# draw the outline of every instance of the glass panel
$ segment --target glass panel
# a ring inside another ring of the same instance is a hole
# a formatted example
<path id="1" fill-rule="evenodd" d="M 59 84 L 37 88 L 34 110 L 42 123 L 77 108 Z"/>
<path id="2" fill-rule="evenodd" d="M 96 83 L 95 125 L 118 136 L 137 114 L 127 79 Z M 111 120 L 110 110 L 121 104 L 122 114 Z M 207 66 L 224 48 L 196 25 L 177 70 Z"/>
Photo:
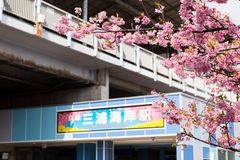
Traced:
<path id="1" fill-rule="evenodd" d="M 222 150 L 218 150 L 218 160 L 226 160 L 226 151 Z"/>
<path id="2" fill-rule="evenodd" d="M 30 148 L 17 148 L 16 151 L 16 160 L 32 160 L 32 149 Z"/>
<path id="3" fill-rule="evenodd" d="M 209 159 L 209 148 L 207 147 L 203 147 L 203 158 L 205 159 Z"/>
<path id="4" fill-rule="evenodd" d="M 234 152 L 230 152 L 229 150 L 228 155 L 228 160 L 235 160 L 235 156 Z"/>

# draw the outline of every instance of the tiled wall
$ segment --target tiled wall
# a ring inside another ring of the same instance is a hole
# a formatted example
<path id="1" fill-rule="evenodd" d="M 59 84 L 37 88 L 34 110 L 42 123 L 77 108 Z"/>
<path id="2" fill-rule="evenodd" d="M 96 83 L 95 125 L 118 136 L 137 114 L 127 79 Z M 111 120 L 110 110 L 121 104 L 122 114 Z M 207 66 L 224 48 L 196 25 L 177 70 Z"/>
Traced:
<path id="1" fill-rule="evenodd" d="M 4 110 L 0 111 L 0 117 L 3 117 L 0 123 L 0 127 L 5 129 L 0 131 L 0 142 L 25 142 L 48 141 L 76 140 L 87 139 L 109 139 L 129 137 L 149 137 L 153 136 L 166 135 L 175 135 L 180 129 L 178 125 L 173 125 L 165 124 L 164 128 L 145 129 L 123 130 L 102 131 L 90 132 L 69 133 L 63 134 L 58 134 L 56 126 L 56 116 L 58 111 L 75 110 L 86 110 L 97 109 L 102 108 L 117 107 L 121 106 L 121 107 L 134 105 L 145 104 L 153 103 L 157 98 L 156 96 L 144 96 L 142 97 L 135 97 L 129 98 L 115 99 L 104 101 L 80 102 L 66 105 L 56 106 L 43 106 L 39 107 L 18 109 L 10 110 Z M 179 106 L 179 94 L 170 94 L 169 98 L 175 101 Z"/>

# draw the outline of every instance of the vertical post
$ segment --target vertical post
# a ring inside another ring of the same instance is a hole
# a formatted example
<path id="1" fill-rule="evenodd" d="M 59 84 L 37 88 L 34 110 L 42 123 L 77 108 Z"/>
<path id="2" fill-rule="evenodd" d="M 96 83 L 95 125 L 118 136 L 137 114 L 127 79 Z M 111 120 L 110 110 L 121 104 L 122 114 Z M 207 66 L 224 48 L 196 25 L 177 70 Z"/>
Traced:
<path id="1" fill-rule="evenodd" d="M 140 50 L 139 46 L 135 46 L 135 56 L 136 54 L 135 58 L 136 66 L 136 71 L 139 72 L 140 70 Z"/>
<path id="2" fill-rule="evenodd" d="M 204 87 L 205 95 L 205 99 L 209 98 L 208 97 L 208 93 L 207 86 L 205 83 Z"/>
<path id="3" fill-rule="evenodd" d="M 103 160 L 106 160 L 106 144 L 104 140 L 103 143 Z"/>
<path id="4" fill-rule="evenodd" d="M 182 81 L 182 89 L 184 93 L 186 90 L 186 82 L 184 78 Z"/>
<path id="5" fill-rule="evenodd" d="M 210 152 L 210 160 L 214 160 L 214 153 L 212 152 Z"/>
<path id="6" fill-rule="evenodd" d="M 194 83 L 194 94 L 196 97 L 197 93 L 197 81 L 196 83 L 197 79 L 195 76 L 193 83 Z"/>
<path id="7" fill-rule="evenodd" d="M 153 69 L 154 77 L 154 81 L 157 81 L 157 58 L 156 54 L 153 54 Z"/>
<path id="8" fill-rule="evenodd" d="M 67 34 L 67 46 L 70 47 L 71 47 L 72 38 L 71 35 L 71 31 L 68 31 Z M 71 14 L 67 14 L 67 17 L 70 21 L 72 18 Z"/>
<path id="9" fill-rule="evenodd" d="M 88 0 L 83 0 L 83 20 L 87 21 L 88 19 Z"/>
<path id="10" fill-rule="evenodd" d="M 85 143 L 81 144 L 77 144 L 77 155 L 76 159 L 79 160 L 96 160 L 96 144 L 94 143 Z"/>
<path id="11" fill-rule="evenodd" d="M 113 141 L 97 141 L 97 149 L 96 149 L 97 151 L 96 154 L 97 152 L 96 156 L 96 160 L 114 160 L 114 146 Z"/>
<path id="12" fill-rule="evenodd" d="M 123 52 L 123 43 L 120 43 L 119 48 L 119 55 L 120 61 L 119 65 L 122 66 L 123 66 L 123 55 L 124 57 Z"/>
<path id="13" fill-rule="evenodd" d="M 42 21 L 44 21 L 44 17 L 45 16 L 41 15 L 41 6 L 42 0 L 36 0 L 36 5 L 35 3 L 36 7 L 36 14 L 34 11 L 35 24 L 36 22 L 35 27 L 35 35 L 38 36 L 42 36 Z"/>
<path id="14" fill-rule="evenodd" d="M 180 145 L 177 145 L 176 148 L 176 160 L 182 160 L 181 157 L 182 159 L 181 153 L 181 149 Z"/>
<path id="15" fill-rule="evenodd" d="M 97 56 L 98 54 L 98 41 L 97 37 L 93 35 L 93 44 L 94 42 L 93 46 L 94 50 L 94 55 L 92 56 Z"/>
<path id="16" fill-rule="evenodd" d="M 181 149 L 181 160 L 184 160 L 184 149 Z"/>
<path id="17" fill-rule="evenodd" d="M 169 76 L 168 74 L 169 78 L 169 86 L 172 87 L 172 69 L 171 68 L 167 71 L 169 71 Z"/>
<path id="18" fill-rule="evenodd" d="M 4 4 L 3 0 L 0 0 L 0 23 L 2 21 L 3 17 L 3 12 Z"/>
<path id="19" fill-rule="evenodd" d="M 41 6 L 42 0 L 36 0 L 36 9 L 37 7 L 36 11 L 38 15 L 39 14 L 41 10 Z"/>

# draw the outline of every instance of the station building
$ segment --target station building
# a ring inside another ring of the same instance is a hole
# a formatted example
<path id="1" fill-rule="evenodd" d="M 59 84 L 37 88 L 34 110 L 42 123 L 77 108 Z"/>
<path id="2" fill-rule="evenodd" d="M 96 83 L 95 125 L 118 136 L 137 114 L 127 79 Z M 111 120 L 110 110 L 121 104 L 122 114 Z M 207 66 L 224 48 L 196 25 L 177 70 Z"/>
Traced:
<path id="1" fill-rule="evenodd" d="M 2 0 L 0 4 L 0 110 L 0 159 L 19 160 L 239 160 L 238 154 L 193 140 L 176 144 L 176 134 L 182 130 L 179 125 L 171 125 L 159 118 L 157 109 L 151 106 L 159 98 L 148 94 L 153 90 L 167 93 L 168 98 L 174 101 L 178 107 L 186 107 L 191 100 L 198 100 L 199 109 L 204 105 L 209 97 L 209 91 L 200 78 L 182 80 L 177 77 L 173 70 L 164 68 L 160 62 L 169 56 L 164 49 L 150 48 L 146 46 L 128 45 L 121 43 L 116 50 L 104 50 L 100 48 L 99 41 L 94 35 L 89 35 L 80 40 L 72 39 L 70 34 L 63 36 L 55 32 L 55 25 L 59 18 L 64 15 L 77 22 L 82 20 L 71 14 L 72 6 L 76 5 L 76 1 L 65 2 L 56 0 L 43 1 L 39 0 Z M 138 12 L 133 0 L 126 2 L 122 0 L 116 1 L 89 1 L 89 15 L 95 14 L 101 9 L 116 13 L 116 8 L 122 9 L 121 13 L 126 17 L 132 16 Z M 173 20 L 176 24 L 180 23 L 176 10 L 179 6 L 179 2 L 174 0 L 162 1 L 166 7 L 166 16 L 169 20 Z M 237 124 L 231 124 L 231 133 L 239 135 L 239 128 Z M 193 131 L 198 137 L 205 138 L 206 136 L 200 128 Z M 147 1 L 150 10 L 153 2 Z M 228 94 L 229 98 L 234 98 L 232 94 Z M 123 12 L 127 8 L 129 12 Z"/>

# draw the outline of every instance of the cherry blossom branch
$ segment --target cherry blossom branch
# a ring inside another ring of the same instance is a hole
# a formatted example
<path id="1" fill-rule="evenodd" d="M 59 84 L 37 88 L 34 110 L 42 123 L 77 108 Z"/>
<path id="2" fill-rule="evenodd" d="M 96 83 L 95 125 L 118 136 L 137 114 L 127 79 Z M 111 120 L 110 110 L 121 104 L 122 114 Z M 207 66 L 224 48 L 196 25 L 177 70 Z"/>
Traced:
<path id="1" fill-rule="evenodd" d="M 240 45 L 239 47 L 229 48 L 220 50 L 220 52 L 230 51 L 231 50 L 236 50 L 240 49 Z"/>
<path id="2" fill-rule="evenodd" d="M 216 18 L 211 15 L 208 16 L 217 22 L 224 28 L 224 25 Z"/>
<path id="3" fill-rule="evenodd" d="M 225 127 L 227 128 L 225 128 L 227 131 L 226 136 L 227 134 L 227 141 L 229 146 L 231 146 L 230 141 L 229 133 L 228 124 L 229 123 L 225 122 Z"/>
<path id="4" fill-rule="evenodd" d="M 193 33 L 202 33 L 213 32 L 225 30 L 227 30 L 229 29 L 225 27 L 221 27 L 219 28 L 207 29 L 200 31 L 193 31 Z"/>
<path id="5" fill-rule="evenodd" d="M 144 31 L 151 31 L 156 30 L 156 31 L 160 30 L 164 30 L 160 28 L 140 28 L 138 29 L 122 29 L 118 31 L 108 30 L 109 31 L 102 30 L 96 31 L 92 33 L 114 33 L 125 32 L 129 33 L 129 32 Z"/>
<path id="6" fill-rule="evenodd" d="M 190 133 L 186 133 L 188 132 L 184 129 L 183 130 L 185 131 L 178 133 L 184 136 L 186 136 L 192 138 L 201 142 L 212 146 L 219 147 L 224 149 L 228 149 L 228 150 L 236 152 L 240 152 L 240 150 L 237 149 L 232 147 L 226 147 L 219 145 L 216 143 L 217 144 L 210 142 L 206 141 L 197 137 Z"/>
<path id="7" fill-rule="evenodd" d="M 158 28 L 152 27 L 154 28 L 147 28 L 131 29 L 123 29 L 116 31 L 111 30 L 105 31 L 107 30 L 101 30 L 93 32 L 94 33 L 112 33 L 125 32 L 129 32 L 144 31 L 150 31 L 157 30 L 155 31 L 163 30 L 162 28 Z M 226 30 L 229 28 L 216 28 L 212 29 L 208 29 L 200 31 L 191 31 L 194 33 L 201 33 L 214 32 L 219 31 Z M 175 29 L 172 31 L 176 32 L 180 30 Z"/>

